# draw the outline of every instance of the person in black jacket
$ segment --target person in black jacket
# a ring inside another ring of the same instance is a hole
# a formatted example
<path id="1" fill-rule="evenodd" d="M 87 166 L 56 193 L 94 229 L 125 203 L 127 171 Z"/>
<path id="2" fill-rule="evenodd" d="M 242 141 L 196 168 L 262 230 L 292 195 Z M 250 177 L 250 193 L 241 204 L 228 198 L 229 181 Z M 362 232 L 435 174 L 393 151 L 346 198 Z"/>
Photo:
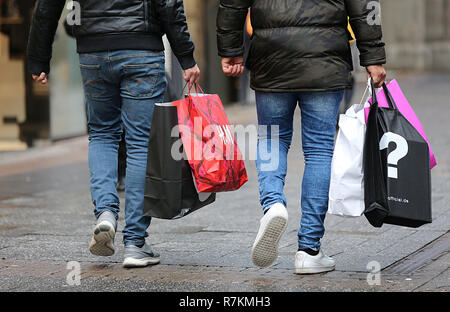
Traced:
<path id="1" fill-rule="evenodd" d="M 160 263 L 159 255 L 145 241 L 151 218 L 143 215 L 144 194 L 148 141 L 154 104 L 162 101 L 166 88 L 164 47 L 162 37 L 165 33 L 184 71 L 184 79 L 193 83 L 198 83 L 200 72 L 193 56 L 194 46 L 189 34 L 182 0 L 118 0 L 112 1 L 80 0 L 74 4 L 72 13 L 81 17 L 79 23 L 69 23 L 69 29 L 76 38 L 88 114 L 90 183 L 95 215 L 97 219 L 89 249 L 92 254 L 107 257 L 114 253 L 114 240 L 120 203 L 116 188 L 118 176 L 118 150 L 123 125 L 125 129 L 127 154 L 125 204 L 125 226 L 122 232 L 125 246 L 123 267 L 140 267 Z M 29 66 L 33 79 L 43 84 L 48 82 L 54 37 L 66 0 L 38 0 L 35 7 L 29 38 L 27 51 Z"/>
<path id="2" fill-rule="evenodd" d="M 345 88 L 351 87 L 351 77 L 352 63 L 347 26 L 349 20 L 356 37 L 357 46 L 360 53 L 360 63 L 374 80 L 377 88 L 383 83 L 386 73 L 382 65 L 386 60 L 381 28 L 379 1 L 365 0 L 304 0 L 300 1 L 284 0 L 220 0 L 217 22 L 217 35 L 218 51 L 222 59 L 223 72 L 230 76 L 240 76 L 244 70 L 243 26 L 249 8 L 253 32 L 246 65 L 251 72 L 251 86 L 256 92 L 256 102 L 259 127 L 258 136 L 258 150 L 256 164 L 259 178 L 260 200 L 264 213 L 252 250 L 252 259 L 255 265 L 263 267 L 271 265 L 277 258 L 279 241 L 286 228 L 288 217 L 283 189 L 287 170 L 287 155 L 293 135 L 293 115 L 297 105 L 301 109 L 302 142 L 305 164 L 302 186 L 301 205 L 302 211 L 301 224 L 298 233 L 298 250 L 295 256 L 295 270 L 297 274 L 326 272 L 335 269 L 335 260 L 322 252 L 320 241 L 324 234 L 324 221 L 328 206 L 328 197 L 337 113 Z"/>

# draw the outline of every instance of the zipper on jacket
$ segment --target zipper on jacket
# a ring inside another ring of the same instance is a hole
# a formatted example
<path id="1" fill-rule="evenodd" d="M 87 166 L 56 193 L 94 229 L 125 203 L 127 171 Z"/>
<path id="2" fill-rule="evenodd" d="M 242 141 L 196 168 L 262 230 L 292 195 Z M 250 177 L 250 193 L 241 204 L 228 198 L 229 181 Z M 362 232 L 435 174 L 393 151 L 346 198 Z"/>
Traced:
<path id="1" fill-rule="evenodd" d="M 149 15 L 148 0 L 143 0 L 144 4 L 144 17 L 145 31 L 148 32 L 149 30 Z"/>

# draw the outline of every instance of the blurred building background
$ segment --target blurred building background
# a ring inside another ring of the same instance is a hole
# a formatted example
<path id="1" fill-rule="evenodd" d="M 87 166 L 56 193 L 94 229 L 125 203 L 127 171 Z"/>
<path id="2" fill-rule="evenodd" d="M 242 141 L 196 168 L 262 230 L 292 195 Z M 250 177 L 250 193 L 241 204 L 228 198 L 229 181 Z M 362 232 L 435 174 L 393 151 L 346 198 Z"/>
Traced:
<path id="1" fill-rule="evenodd" d="M 33 83 L 30 76 L 26 71 L 25 51 L 30 20 L 35 0 L 0 0 L 0 150 L 17 150 L 60 139 L 86 134 L 86 121 L 80 74 L 76 52 L 75 41 L 66 35 L 61 22 L 56 37 L 50 75 L 51 83 L 44 87 Z M 450 0 L 382 0 L 382 16 L 384 39 L 387 45 L 388 61 L 387 68 L 408 71 L 450 71 Z M 253 103 L 253 94 L 248 87 L 248 76 L 239 79 L 226 77 L 221 73 L 220 60 L 217 55 L 215 26 L 216 14 L 219 0 L 184 0 L 191 33 L 196 46 L 195 56 L 202 71 L 201 86 L 209 93 L 219 93 L 225 105 L 236 102 Z M 178 83 L 181 78 L 176 59 L 171 55 L 168 47 L 167 70 L 173 83 Z"/>

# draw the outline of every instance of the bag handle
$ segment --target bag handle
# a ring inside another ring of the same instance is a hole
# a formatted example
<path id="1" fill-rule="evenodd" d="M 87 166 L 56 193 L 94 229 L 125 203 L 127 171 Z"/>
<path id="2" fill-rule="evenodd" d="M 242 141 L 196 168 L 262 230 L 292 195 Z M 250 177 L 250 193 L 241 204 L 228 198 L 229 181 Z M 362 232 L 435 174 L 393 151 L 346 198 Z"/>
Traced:
<path id="1" fill-rule="evenodd" d="M 397 106 L 394 101 L 392 96 L 388 88 L 387 87 L 386 83 L 383 83 L 382 87 L 387 101 L 390 108 L 398 110 Z"/>
<path id="2" fill-rule="evenodd" d="M 202 95 L 206 95 L 205 94 L 203 90 L 198 83 L 191 84 L 188 80 L 182 90 L 182 93 L 184 93 L 184 91 L 186 88 L 187 85 L 188 87 L 188 91 L 189 95 L 191 92 L 191 90 L 194 86 L 195 93 L 198 97 L 199 95 L 198 89 L 199 89 Z"/>
<path id="3" fill-rule="evenodd" d="M 187 81 L 181 91 L 181 93 L 180 97 L 184 97 L 182 96 L 186 94 L 185 93 L 186 87 L 188 87 L 188 94 L 192 93 L 191 92 L 191 89 L 192 87 L 189 81 Z"/>
<path id="4" fill-rule="evenodd" d="M 370 78 L 370 86 L 372 97 L 372 105 L 374 108 L 378 108 L 378 102 L 375 89 L 373 78 Z"/>
<path id="5" fill-rule="evenodd" d="M 363 103 L 364 99 L 369 88 L 369 84 L 367 84 L 362 96 L 360 101 L 359 106 L 361 106 L 367 102 L 368 98 L 366 98 L 366 102 Z"/>
<path id="6" fill-rule="evenodd" d="M 386 83 L 383 83 L 382 87 L 388 104 L 389 108 L 393 109 L 398 110 L 397 106 L 394 101 L 392 96 L 388 88 L 387 87 Z M 372 105 L 375 105 L 373 106 L 378 107 L 378 101 L 376 95 L 373 79 L 371 77 L 370 79 L 370 83 L 372 94 Z"/>
<path id="7" fill-rule="evenodd" d="M 203 90 L 199 84 L 197 83 L 193 84 L 195 85 L 195 89 L 198 96 L 197 86 L 198 88 L 201 92 L 202 95 L 206 95 L 205 94 Z"/>
<path id="8" fill-rule="evenodd" d="M 186 82 L 183 88 L 182 87 L 180 98 L 184 95 L 186 87 L 187 87 L 188 83 L 189 82 Z"/>

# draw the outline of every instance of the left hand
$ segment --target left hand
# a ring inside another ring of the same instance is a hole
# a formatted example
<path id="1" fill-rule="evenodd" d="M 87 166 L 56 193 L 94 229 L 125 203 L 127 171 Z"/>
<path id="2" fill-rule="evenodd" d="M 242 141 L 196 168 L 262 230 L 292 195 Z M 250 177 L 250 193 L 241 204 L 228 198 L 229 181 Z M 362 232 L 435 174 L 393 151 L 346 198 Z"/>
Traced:
<path id="1" fill-rule="evenodd" d="M 43 72 L 39 75 L 41 76 L 33 75 L 32 76 L 33 80 L 34 80 L 42 84 L 43 85 L 47 84 L 48 80 L 46 73 Z"/>
<path id="2" fill-rule="evenodd" d="M 245 69 L 244 64 L 244 60 L 242 56 L 238 57 L 223 57 L 222 60 L 222 69 L 224 73 L 228 76 L 233 77 L 237 77 L 242 75 Z"/>
<path id="3" fill-rule="evenodd" d="M 383 66 L 381 65 L 371 65 L 366 67 L 367 74 L 368 78 L 372 77 L 374 84 L 375 87 L 378 88 L 382 87 L 383 83 L 385 82 L 386 76 L 386 72 Z"/>
<path id="4" fill-rule="evenodd" d="M 197 64 L 194 66 L 188 69 L 184 70 L 183 77 L 184 80 L 192 85 L 196 84 L 199 82 L 200 74 L 200 70 Z"/>

